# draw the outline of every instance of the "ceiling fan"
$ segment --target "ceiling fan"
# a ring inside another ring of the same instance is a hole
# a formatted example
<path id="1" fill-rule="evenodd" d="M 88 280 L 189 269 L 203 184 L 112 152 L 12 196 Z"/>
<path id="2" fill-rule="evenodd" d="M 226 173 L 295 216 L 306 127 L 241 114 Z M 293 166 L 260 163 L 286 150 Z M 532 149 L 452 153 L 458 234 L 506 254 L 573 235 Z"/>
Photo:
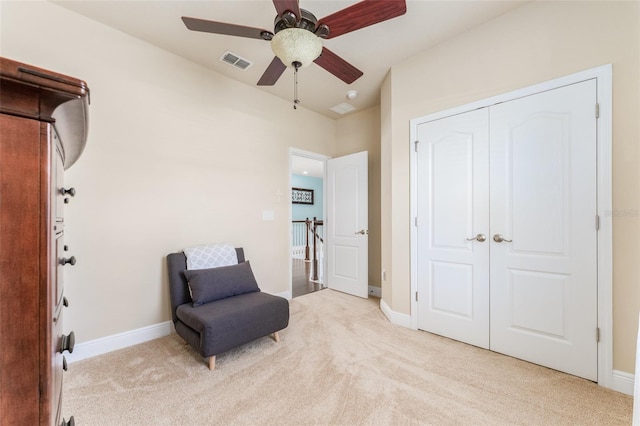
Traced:
<path id="1" fill-rule="evenodd" d="M 189 30 L 265 40 L 270 41 L 275 56 L 257 84 L 264 86 L 274 85 L 288 66 L 294 68 L 297 76 L 298 69 L 309 65 L 314 62 L 349 85 L 362 76 L 362 72 L 322 45 L 321 39 L 329 39 L 390 19 L 403 15 L 406 11 L 406 0 L 364 0 L 319 20 L 310 12 L 299 7 L 298 0 L 273 0 L 277 14 L 273 31 L 227 23 L 188 17 L 182 17 L 183 22 Z"/>

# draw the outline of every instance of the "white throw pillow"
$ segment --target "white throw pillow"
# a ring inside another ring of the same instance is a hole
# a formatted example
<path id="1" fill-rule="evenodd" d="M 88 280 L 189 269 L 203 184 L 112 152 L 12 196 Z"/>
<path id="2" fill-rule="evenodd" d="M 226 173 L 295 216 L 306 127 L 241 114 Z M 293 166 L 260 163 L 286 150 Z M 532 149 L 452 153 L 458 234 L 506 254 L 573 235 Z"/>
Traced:
<path id="1" fill-rule="evenodd" d="M 187 269 L 205 269 L 233 265 L 238 263 L 237 254 L 234 246 L 229 243 L 221 243 L 219 244 L 211 244 L 192 247 L 184 249 L 184 252 L 187 259 Z"/>

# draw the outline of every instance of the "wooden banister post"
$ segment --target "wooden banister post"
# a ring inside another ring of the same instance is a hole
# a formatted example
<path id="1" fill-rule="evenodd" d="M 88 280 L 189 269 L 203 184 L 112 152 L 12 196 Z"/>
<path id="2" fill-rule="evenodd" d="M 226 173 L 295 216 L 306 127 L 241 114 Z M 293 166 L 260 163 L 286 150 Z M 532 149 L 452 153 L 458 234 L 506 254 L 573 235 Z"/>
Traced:
<path id="1" fill-rule="evenodd" d="M 316 217 L 314 217 L 313 222 L 313 263 L 312 276 L 312 280 L 318 280 L 318 273 L 317 244 L 317 221 Z"/>
<path id="2" fill-rule="evenodd" d="M 306 242 L 305 249 L 305 260 L 308 261 L 310 260 L 309 249 L 309 242 L 310 222 L 308 216 L 305 221 L 305 238 Z"/>

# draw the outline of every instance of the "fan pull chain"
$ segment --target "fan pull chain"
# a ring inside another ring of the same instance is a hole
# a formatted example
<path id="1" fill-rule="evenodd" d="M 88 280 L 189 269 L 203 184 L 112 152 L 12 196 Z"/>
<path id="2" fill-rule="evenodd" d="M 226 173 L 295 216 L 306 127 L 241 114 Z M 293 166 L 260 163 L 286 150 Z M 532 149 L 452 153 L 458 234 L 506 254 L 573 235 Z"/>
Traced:
<path id="1" fill-rule="evenodd" d="M 293 109 L 297 109 L 297 104 L 301 103 L 300 102 L 298 98 L 298 70 L 302 64 L 296 60 L 293 64 L 293 65 L 295 69 L 294 74 L 294 94 Z"/>

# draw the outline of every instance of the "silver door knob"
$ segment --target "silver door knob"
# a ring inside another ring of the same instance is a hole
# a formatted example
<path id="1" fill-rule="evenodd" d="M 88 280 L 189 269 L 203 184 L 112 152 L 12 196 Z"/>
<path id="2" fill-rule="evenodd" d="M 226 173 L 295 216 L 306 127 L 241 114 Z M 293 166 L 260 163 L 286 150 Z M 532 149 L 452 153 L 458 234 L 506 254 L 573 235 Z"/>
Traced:
<path id="1" fill-rule="evenodd" d="M 513 241 L 505 238 L 500 234 L 496 234 L 493 236 L 493 240 L 498 243 L 505 242 L 511 242 Z"/>
<path id="2" fill-rule="evenodd" d="M 362 235 L 368 235 L 368 230 L 365 230 L 363 229 L 354 233 L 357 235 L 359 234 Z"/>
<path id="3" fill-rule="evenodd" d="M 478 234 L 474 237 L 470 238 L 466 238 L 467 241 L 471 241 L 475 240 L 479 242 L 483 242 L 487 240 L 486 239 L 485 235 L 480 233 L 481 234 Z"/>

